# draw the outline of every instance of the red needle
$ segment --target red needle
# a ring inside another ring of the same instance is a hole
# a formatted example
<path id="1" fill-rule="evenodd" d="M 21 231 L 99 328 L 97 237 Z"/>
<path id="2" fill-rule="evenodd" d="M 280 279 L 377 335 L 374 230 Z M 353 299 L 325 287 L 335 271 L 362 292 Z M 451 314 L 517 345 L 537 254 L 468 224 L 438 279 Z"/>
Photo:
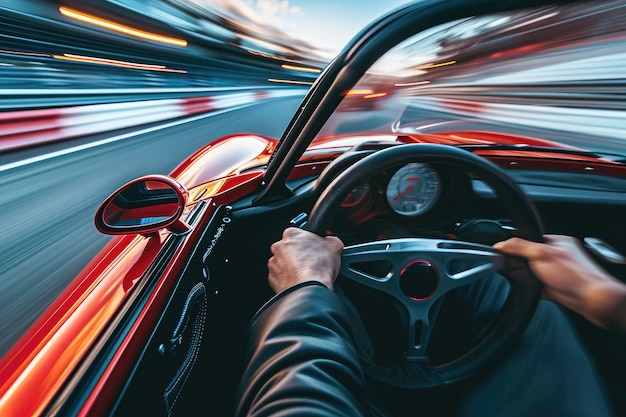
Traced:
<path id="1" fill-rule="evenodd" d="M 397 194 L 394 198 L 394 200 L 397 200 L 406 194 L 416 188 L 415 187 L 414 185 L 409 185 L 401 192 Z"/>

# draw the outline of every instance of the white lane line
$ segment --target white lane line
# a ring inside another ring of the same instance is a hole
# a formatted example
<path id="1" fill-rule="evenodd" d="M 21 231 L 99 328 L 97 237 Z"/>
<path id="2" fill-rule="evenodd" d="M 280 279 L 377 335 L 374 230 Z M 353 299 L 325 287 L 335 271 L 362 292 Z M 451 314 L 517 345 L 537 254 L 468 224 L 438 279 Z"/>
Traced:
<path id="1" fill-rule="evenodd" d="M 206 88 L 199 87 L 193 88 L 145 88 L 123 89 L 92 89 L 88 90 L 82 89 L 56 89 L 52 90 L 48 89 L 0 89 L 0 95 L 20 96 L 35 95 L 33 96 L 50 95 L 85 95 L 108 94 L 147 94 L 152 93 L 156 94 L 169 93 L 204 92 L 225 92 L 234 91 L 257 90 L 267 90 L 267 88 L 262 86 L 247 86 L 242 87 L 234 87 L 224 88 L 220 87 Z"/>
<path id="2" fill-rule="evenodd" d="M 0 172 L 7 171 L 16 168 L 77 152 L 93 148 L 110 143 L 127 139 L 132 137 L 191 122 L 237 110 L 257 104 L 257 102 L 253 102 L 226 109 L 215 111 L 168 123 L 116 136 L 98 141 L 85 144 L 50 153 L 3 165 L 0 165 Z"/>

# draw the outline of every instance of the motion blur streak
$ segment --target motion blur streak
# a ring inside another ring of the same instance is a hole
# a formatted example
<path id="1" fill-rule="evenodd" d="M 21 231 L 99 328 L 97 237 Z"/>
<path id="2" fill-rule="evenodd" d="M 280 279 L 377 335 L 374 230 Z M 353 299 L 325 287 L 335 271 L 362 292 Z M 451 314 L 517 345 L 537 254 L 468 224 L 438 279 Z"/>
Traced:
<path id="1" fill-rule="evenodd" d="M 353 90 L 349 90 L 346 94 L 346 96 L 364 95 L 368 95 L 373 94 L 373 91 L 370 89 L 351 89 Z"/>
<path id="2" fill-rule="evenodd" d="M 422 85 L 427 84 L 430 82 L 428 81 L 418 81 L 420 82 L 404 83 L 398 83 L 394 84 L 394 86 L 399 87 L 404 87 Z"/>
<path id="3" fill-rule="evenodd" d="M 558 14 L 558 12 L 552 12 L 554 13 L 550 13 L 542 15 L 534 19 L 512 26 L 511 27 L 504 30 L 503 31 L 503 32 L 513 30 L 521 27 L 530 25 L 546 19 L 552 18 Z"/>
<path id="4" fill-rule="evenodd" d="M 363 98 L 366 99 L 379 98 L 387 96 L 387 93 L 383 92 L 381 93 L 369 94 L 364 96 Z"/>
<path id="5" fill-rule="evenodd" d="M 24 52 L 18 51 L 4 50 L 0 49 L 0 53 L 16 55 L 31 56 L 46 57 L 50 57 L 50 55 L 49 54 L 35 53 Z"/>
<path id="6" fill-rule="evenodd" d="M 422 70 L 424 69 L 427 69 L 436 68 L 444 66 L 452 65 L 456 63 L 456 61 L 452 60 L 454 61 L 449 61 L 441 63 L 433 64 L 431 64 L 423 65 L 416 68 Z"/>
<path id="7" fill-rule="evenodd" d="M 122 33 L 132 36 L 158 42 L 184 47 L 187 46 L 187 41 L 182 39 L 173 38 L 144 31 L 116 23 L 74 10 L 64 7 L 60 7 L 59 9 L 62 14 L 68 17 L 81 21 Z"/>
<path id="8" fill-rule="evenodd" d="M 283 83 L 291 84 L 306 85 L 312 85 L 313 83 L 314 82 L 300 81 L 292 80 L 272 79 L 271 78 L 267 80 L 270 82 Z"/>
<path id="9" fill-rule="evenodd" d="M 128 68 L 132 68 L 145 70 L 158 71 L 182 73 L 188 73 L 185 70 L 171 69 L 161 65 L 145 64 L 122 61 L 93 57 L 84 56 L 69 54 L 64 54 L 63 56 L 57 55 L 52 56 L 56 59 L 98 64 L 118 66 Z"/>
<path id="10" fill-rule="evenodd" d="M 306 72 L 317 73 L 321 73 L 321 69 L 303 67 L 291 65 L 283 64 L 281 67 L 285 69 Z"/>

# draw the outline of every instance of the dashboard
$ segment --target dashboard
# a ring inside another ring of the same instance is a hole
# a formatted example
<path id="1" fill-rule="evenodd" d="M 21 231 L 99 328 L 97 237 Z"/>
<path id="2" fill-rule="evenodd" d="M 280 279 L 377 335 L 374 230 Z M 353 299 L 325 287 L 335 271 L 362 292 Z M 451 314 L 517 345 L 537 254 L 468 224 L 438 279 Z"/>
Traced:
<path id="1" fill-rule="evenodd" d="M 485 182 L 449 165 L 430 163 L 409 163 L 389 170 L 375 173 L 348 193 L 343 200 L 331 230 L 347 244 L 352 244 L 381 239 L 407 237 L 451 238 L 486 244 L 490 244 L 514 235 L 515 228 L 493 190 Z M 516 181 L 533 202 L 542 219 L 545 232 L 572 235 L 582 239 L 588 236 L 599 237 L 608 242 L 622 252 L 626 251 L 623 232 L 624 220 L 621 214 L 626 206 L 626 194 L 616 189 L 623 187 L 623 180 L 614 185 L 609 178 L 602 178 L 603 189 L 586 177 L 570 173 L 550 172 L 548 185 L 543 175 L 538 182 L 535 178 L 543 172 L 507 170 L 508 174 Z M 619 267 L 616 276 L 623 276 L 625 267 Z"/>
<path id="2" fill-rule="evenodd" d="M 347 245 L 381 239 L 407 237 L 425 237 L 466 240 L 471 242 L 489 244 L 510 236 L 516 230 L 509 213 L 493 190 L 483 181 L 450 164 L 428 161 L 415 165 L 407 163 L 380 171 L 372 171 L 369 177 L 346 194 L 334 214 L 334 220 L 326 232 L 339 236 Z M 541 219 L 544 233 L 572 235 L 581 239 L 589 236 L 603 239 L 622 253 L 626 253 L 625 219 L 623 215 L 626 205 L 623 177 L 613 177 L 595 174 L 532 169 L 505 169 L 506 173 L 516 182 L 532 202 Z M 320 174 L 292 180 L 288 185 L 294 194 L 295 200 L 303 203 L 298 208 L 298 212 L 307 212 L 331 182 L 352 165 L 367 155 L 387 147 L 370 145 L 346 152 L 329 164 Z M 620 267 L 617 276 L 624 276 L 624 267 Z M 289 212 L 290 219 L 298 213 Z"/>
<path id="3" fill-rule="evenodd" d="M 368 234 L 370 227 L 376 229 L 389 229 L 392 225 L 404 231 L 401 235 L 441 232 L 454 226 L 472 195 L 472 186 L 470 177 L 464 172 L 445 165 L 418 162 L 405 164 L 386 171 L 378 172 L 349 192 L 342 201 L 339 212 L 332 228 L 334 232 L 346 237 L 346 234 Z M 389 237 L 399 237 L 395 234 Z M 381 237 L 378 231 L 376 236 Z"/>

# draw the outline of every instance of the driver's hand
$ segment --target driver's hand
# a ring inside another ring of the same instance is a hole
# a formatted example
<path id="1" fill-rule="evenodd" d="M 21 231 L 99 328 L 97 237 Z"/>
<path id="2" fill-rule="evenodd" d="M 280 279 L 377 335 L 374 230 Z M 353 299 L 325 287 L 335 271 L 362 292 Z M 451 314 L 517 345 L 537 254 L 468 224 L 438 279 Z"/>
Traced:
<path id="1" fill-rule="evenodd" d="M 527 241 L 519 238 L 512 238 L 494 245 L 495 248 L 505 253 L 526 258 L 530 267 L 539 280 L 544 284 L 543 296 L 582 315 L 595 324 L 605 327 L 614 319 L 613 315 L 626 296 L 626 286 L 614 278 L 602 268 L 587 254 L 579 240 L 570 236 L 554 235 L 545 235 L 546 244 Z"/>
<path id="2" fill-rule="evenodd" d="M 268 281 L 273 290 L 278 293 L 298 284 L 309 281 L 319 281 L 332 290 L 334 289 L 334 282 L 339 272 L 343 244 L 341 240 L 334 236 L 321 237 L 313 233 L 298 228 L 290 227 L 283 232 L 282 239 L 271 246 L 272 257 L 268 261 L 269 274 Z"/>

